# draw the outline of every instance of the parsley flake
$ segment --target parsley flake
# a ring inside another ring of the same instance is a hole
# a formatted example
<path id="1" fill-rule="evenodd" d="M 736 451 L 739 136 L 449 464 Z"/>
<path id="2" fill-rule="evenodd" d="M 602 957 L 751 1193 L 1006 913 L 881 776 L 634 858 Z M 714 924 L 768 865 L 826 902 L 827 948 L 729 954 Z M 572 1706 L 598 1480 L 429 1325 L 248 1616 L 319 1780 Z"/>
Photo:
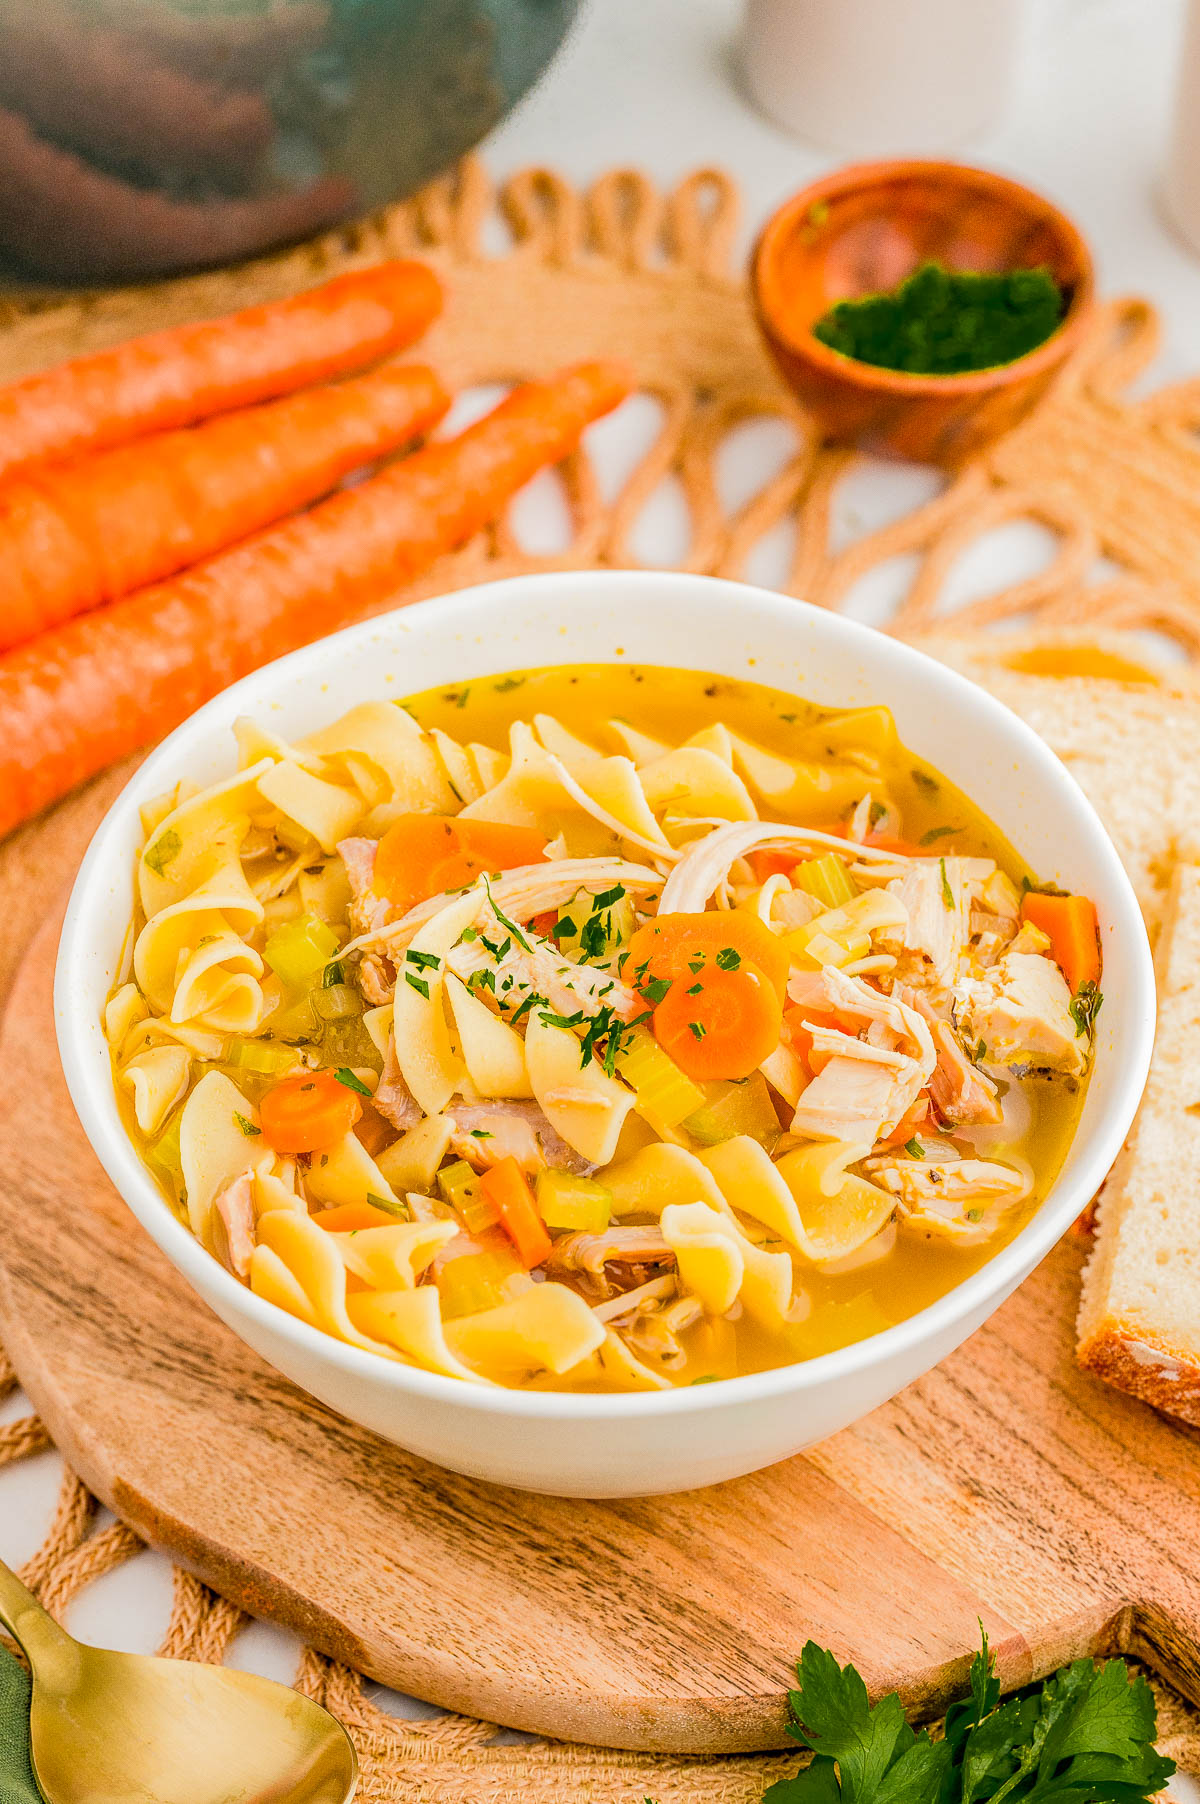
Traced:
<path id="1" fill-rule="evenodd" d="M 430 991 L 428 981 L 407 970 L 405 974 L 405 981 L 425 999 L 429 999 Z"/>
<path id="2" fill-rule="evenodd" d="M 741 963 L 741 955 L 733 947 L 725 947 L 718 951 L 715 962 L 720 969 L 727 972 L 737 970 Z"/>
<path id="3" fill-rule="evenodd" d="M 174 829 L 167 829 L 143 854 L 143 862 L 159 876 L 163 875 L 166 867 L 178 854 L 182 846 L 180 835 Z"/>
<path id="4" fill-rule="evenodd" d="M 924 1150 L 919 1140 L 914 1137 L 905 1144 L 904 1150 L 914 1159 L 924 1159 L 925 1155 Z"/>
<path id="5" fill-rule="evenodd" d="M 233 1118 L 241 1133 L 248 1138 L 261 1135 L 262 1130 L 244 1115 L 235 1111 Z"/>
<path id="6" fill-rule="evenodd" d="M 945 856 L 939 859 L 941 878 L 941 888 L 943 904 L 947 910 L 952 910 L 956 907 L 955 900 L 947 874 L 946 869 Z"/>
<path id="7" fill-rule="evenodd" d="M 1069 1011 L 1075 1024 L 1077 1038 L 1086 1034 L 1090 1037 L 1094 1033 L 1096 1017 L 1103 1002 L 1103 994 L 1094 980 L 1089 979 L 1082 983 L 1069 1005 Z"/>
<path id="8" fill-rule="evenodd" d="M 338 1068 L 335 1073 L 336 1080 L 345 1087 L 363 1096 L 370 1098 L 372 1094 L 371 1090 L 349 1068 Z"/>
<path id="9" fill-rule="evenodd" d="M 697 1041 L 702 1040 L 707 1035 L 707 1029 L 704 1023 L 696 1021 L 689 1021 L 688 1026 L 689 1030 Z"/>

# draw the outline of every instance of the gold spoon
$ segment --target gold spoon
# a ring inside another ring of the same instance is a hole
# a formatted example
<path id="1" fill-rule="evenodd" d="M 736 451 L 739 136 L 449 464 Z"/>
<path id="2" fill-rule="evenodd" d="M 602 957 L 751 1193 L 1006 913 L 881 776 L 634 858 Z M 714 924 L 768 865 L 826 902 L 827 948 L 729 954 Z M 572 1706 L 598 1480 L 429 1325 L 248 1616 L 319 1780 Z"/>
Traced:
<path id="1" fill-rule="evenodd" d="M 0 1562 L 0 1620 L 24 1650 L 32 1668 L 31 1750 L 34 1773 L 49 1804 L 349 1804 L 357 1783 L 357 1757 L 343 1726 L 323 1708 L 285 1686 L 250 1673 L 194 1663 L 105 1651 L 76 1642 L 52 1619 L 10 1569 Z"/>

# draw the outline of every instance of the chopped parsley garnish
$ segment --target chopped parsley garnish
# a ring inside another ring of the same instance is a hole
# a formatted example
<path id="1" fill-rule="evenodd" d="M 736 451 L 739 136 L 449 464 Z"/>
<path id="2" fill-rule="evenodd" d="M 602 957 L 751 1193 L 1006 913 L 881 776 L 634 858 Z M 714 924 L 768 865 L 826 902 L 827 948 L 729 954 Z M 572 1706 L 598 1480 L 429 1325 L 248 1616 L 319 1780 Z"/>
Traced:
<path id="1" fill-rule="evenodd" d="M 174 829 L 168 829 L 144 852 L 143 861 L 155 873 L 162 876 L 166 866 L 178 855 L 182 845 L 181 837 Z"/>
<path id="2" fill-rule="evenodd" d="M 495 980 L 494 975 L 490 970 L 482 969 L 471 974 L 467 980 L 467 986 L 469 990 L 489 989 L 495 995 Z M 428 987 L 408 974 L 408 981 L 418 988 L 423 988 L 425 994 L 428 995 Z"/>
<path id="3" fill-rule="evenodd" d="M 727 972 L 737 970 L 741 963 L 741 956 L 735 948 L 727 947 L 718 951 L 715 962 L 720 969 Z"/>
<path id="4" fill-rule="evenodd" d="M 1076 1027 L 1076 1037 L 1082 1037 L 1085 1033 L 1090 1036 L 1094 1033 L 1096 1017 L 1103 1002 L 1103 995 L 1095 981 L 1090 979 L 1083 982 L 1069 1005 L 1069 1011 Z"/>
<path id="5" fill-rule="evenodd" d="M 527 679 L 522 676 L 508 676 L 493 683 L 493 690 L 498 693 L 509 693 L 522 685 Z"/>
<path id="6" fill-rule="evenodd" d="M 650 978 L 640 984 L 639 988 L 645 999 L 655 1006 L 661 1003 L 671 988 L 672 980 L 664 978 Z"/>
<path id="7" fill-rule="evenodd" d="M 975 1063 L 981 1063 L 986 1059 L 988 1050 L 987 1045 L 984 1039 L 980 1038 L 971 1055 Z"/>
<path id="8" fill-rule="evenodd" d="M 704 967 L 705 960 L 701 957 L 694 960 L 688 960 L 688 969 L 693 975 L 697 975 Z"/>
<path id="9" fill-rule="evenodd" d="M 955 900 L 947 874 L 944 855 L 939 861 L 941 877 L 941 887 L 943 904 L 947 910 L 953 910 L 955 906 Z"/>
<path id="10" fill-rule="evenodd" d="M 235 1111 L 233 1118 L 241 1133 L 247 1137 L 259 1136 L 263 1130 L 244 1115 Z"/>
<path id="11" fill-rule="evenodd" d="M 952 825 L 944 825 L 932 828 L 922 835 L 919 841 L 920 846 L 927 846 L 942 838 L 955 834 L 959 829 Z"/>
<path id="12" fill-rule="evenodd" d="M 964 1216 L 965 1220 L 974 1224 L 980 1222 L 983 1218 L 984 1212 L 981 1207 L 974 1207 L 964 1210 Z"/>
<path id="13" fill-rule="evenodd" d="M 707 1033 L 707 1028 L 702 1022 L 694 1021 L 690 1021 L 687 1026 L 695 1039 L 699 1041 L 705 1037 Z"/>
<path id="14" fill-rule="evenodd" d="M 557 943 L 576 937 L 578 930 L 575 922 L 568 916 L 556 922 L 550 930 L 549 937 Z"/>
<path id="15" fill-rule="evenodd" d="M 429 953 L 410 949 L 405 953 L 406 961 L 422 969 L 436 969 L 440 966 L 441 960 L 439 956 Z"/>
<path id="16" fill-rule="evenodd" d="M 456 702 L 456 707 L 461 710 L 465 708 L 470 692 L 469 687 L 464 687 L 459 693 Z"/>
<path id="17" fill-rule="evenodd" d="M 593 897 L 592 905 L 593 911 L 598 912 L 610 908 L 625 897 L 624 885 L 618 884 L 613 887 Z"/>
<path id="18" fill-rule="evenodd" d="M 905 1145 L 904 1150 L 914 1159 L 924 1159 L 925 1155 L 924 1150 L 919 1140 L 912 1138 Z"/>
<path id="19" fill-rule="evenodd" d="M 546 999 L 535 992 L 531 992 L 512 1012 L 509 1018 L 510 1023 L 515 1023 L 526 1013 L 534 1007 L 546 1004 Z"/>
<path id="20" fill-rule="evenodd" d="M 322 982 L 322 987 L 328 989 L 343 985 L 346 981 L 346 975 L 344 965 L 339 961 L 333 961 L 325 967 Z"/>
<path id="21" fill-rule="evenodd" d="M 811 1764 L 794 1777 L 768 1787 L 762 1804 L 977 1804 L 1088 1804 L 1101 1799 L 1143 1804 L 1163 1790 L 1176 1765 L 1154 1749 L 1157 1726 L 1155 1697 L 1144 1675 L 1131 1673 L 1122 1660 L 1079 1660 L 1002 1701 L 986 1636 L 969 1672 L 969 1696 L 951 1707 L 946 1717 L 944 1738 L 936 1742 L 909 1727 L 900 1699 L 893 1691 L 872 1706 L 863 1680 L 853 1666 L 840 1667 L 834 1655 L 809 1641 L 797 1666 L 799 1689 L 789 1693 L 790 1735 L 815 1754 Z"/>
<path id="22" fill-rule="evenodd" d="M 345 1087 L 363 1096 L 370 1098 L 372 1094 L 370 1088 L 359 1079 L 354 1072 L 346 1068 L 338 1068 L 335 1073 L 336 1080 Z"/>
<path id="23" fill-rule="evenodd" d="M 704 985 L 700 982 L 698 982 L 687 989 L 686 993 L 689 997 L 704 993 Z"/>
<path id="24" fill-rule="evenodd" d="M 479 935 L 478 929 L 472 925 L 462 931 L 460 938 L 463 943 L 473 942 Z"/>
<path id="25" fill-rule="evenodd" d="M 470 1136 L 481 1140 L 495 1137 L 490 1130 L 477 1129 L 469 1130 Z"/>
<path id="26" fill-rule="evenodd" d="M 406 1203 L 368 1191 L 366 1199 L 369 1204 L 390 1215 L 405 1221 L 413 1220 L 410 1206 Z"/>
<path id="27" fill-rule="evenodd" d="M 511 920 L 501 911 L 492 894 L 489 879 L 485 876 L 483 880 L 492 909 L 500 923 L 512 936 L 518 945 L 528 952 L 532 952 L 533 948 L 517 924 Z"/>
<path id="28" fill-rule="evenodd" d="M 405 971 L 405 982 L 421 995 L 424 999 L 428 1000 L 430 993 L 428 981 L 418 976 L 414 972 Z"/>
<path id="29" fill-rule="evenodd" d="M 910 773 L 914 783 L 919 788 L 929 794 L 937 793 L 940 787 L 939 781 L 928 773 L 918 768 L 913 768 Z"/>

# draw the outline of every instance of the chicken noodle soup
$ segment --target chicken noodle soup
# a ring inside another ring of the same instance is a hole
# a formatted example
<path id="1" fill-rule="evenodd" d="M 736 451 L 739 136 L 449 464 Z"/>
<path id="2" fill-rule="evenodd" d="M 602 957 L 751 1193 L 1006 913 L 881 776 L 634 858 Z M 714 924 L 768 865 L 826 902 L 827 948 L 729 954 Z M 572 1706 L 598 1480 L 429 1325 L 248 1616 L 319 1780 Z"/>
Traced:
<path id="1" fill-rule="evenodd" d="M 147 809 L 127 967 L 105 1010 L 117 1088 L 133 1138 L 173 1206 L 209 1251 L 261 1297 L 356 1347 L 470 1382 L 597 1391 L 682 1387 L 805 1359 L 899 1322 L 953 1287 L 1018 1230 L 1054 1176 L 1078 1118 L 1100 993 L 1095 911 L 1087 900 L 1037 888 L 996 832 L 950 781 L 906 752 L 884 707 L 832 714 L 765 688 L 685 671 L 598 666 L 504 675 L 398 702 L 371 699 L 293 744 L 255 718 L 237 723 L 238 770 L 203 791 L 185 785 Z"/>

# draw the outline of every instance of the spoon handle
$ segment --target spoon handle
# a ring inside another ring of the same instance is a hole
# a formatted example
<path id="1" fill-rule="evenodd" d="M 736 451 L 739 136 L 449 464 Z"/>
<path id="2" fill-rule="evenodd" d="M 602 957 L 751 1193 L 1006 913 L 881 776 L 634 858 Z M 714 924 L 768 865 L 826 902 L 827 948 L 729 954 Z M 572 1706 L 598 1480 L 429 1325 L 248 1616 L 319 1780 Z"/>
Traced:
<path id="1" fill-rule="evenodd" d="M 74 1645 L 70 1636 L 60 1627 L 9 1567 L 0 1560 L 0 1624 L 8 1630 L 25 1652 L 33 1666 L 37 1666 L 39 1660 L 62 1654 Z"/>

